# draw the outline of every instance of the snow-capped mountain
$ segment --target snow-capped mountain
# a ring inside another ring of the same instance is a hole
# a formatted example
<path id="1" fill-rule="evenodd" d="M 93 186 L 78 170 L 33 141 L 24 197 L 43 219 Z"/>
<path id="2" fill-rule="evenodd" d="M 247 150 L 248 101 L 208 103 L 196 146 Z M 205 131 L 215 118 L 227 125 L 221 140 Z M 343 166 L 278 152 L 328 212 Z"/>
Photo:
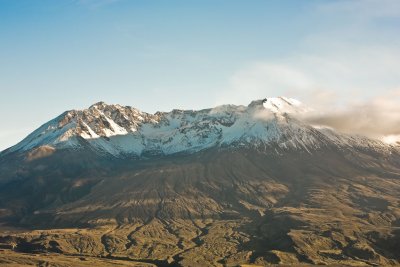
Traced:
<path id="1" fill-rule="evenodd" d="M 113 105 L 108 105 L 103 102 L 97 103 L 84 110 L 72 110 L 64 113 L 40 127 L 18 144 L 4 153 L 28 151 L 41 146 L 50 146 L 54 148 L 68 148 L 79 149 L 84 143 L 100 152 L 110 154 L 114 156 L 131 155 L 157 154 L 166 155 L 181 152 L 194 152 L 213 147 L 240 146 L 255 146 L 263 148 L 274 148 L 269 150 L 273 153 L 280 149 L 299 149 L 308 151 L 331 145 L 342 147 L 354 146 L 369 147 L 376 149 L 384 150 L 388 147 L 384 143 L 357 136 L 351 136 L 338 133 L 329 128 L 310 125 L 298 118 L 311 110 L 295 99 L 283 97 L 259 99 L 252 102 L 247 106 L 224 105 L 202 110 L 173 110 L 169 112 L 158 112 L 150 114 L 129 106 Z"/>
<path id="2" fill-rule="evenodd" d="M 400 147 L 364 137 L 340 133 L 331 128 L 307 123 L 315 112 L 294 99 L 279 97 L 253 101 L 247 106 L 225 105 L 203 110 L 176 110 L 151 114 L 129 107 L 97 103 L 87 109 L 67 111 L 39 128 L 18 144 L 0 154 L 0 226 L 20 226 L 16 236 L 9 236 L 8 231 L 0 235 L 0 243 L 13 244 L 16 252 L 64 253 L 85 258 L 100 257 L 135 260 L 141 258 L 143 263 L 154 262 L 158 266 L 234 266 L 244 263 L 261 265 L 290 264 L 297 266 L 302 264 L 363 266 L 367 264 L 378 266 L 399 265 L 400 179 Z M 36 230 L 21 233 L 22 226 Z"/>

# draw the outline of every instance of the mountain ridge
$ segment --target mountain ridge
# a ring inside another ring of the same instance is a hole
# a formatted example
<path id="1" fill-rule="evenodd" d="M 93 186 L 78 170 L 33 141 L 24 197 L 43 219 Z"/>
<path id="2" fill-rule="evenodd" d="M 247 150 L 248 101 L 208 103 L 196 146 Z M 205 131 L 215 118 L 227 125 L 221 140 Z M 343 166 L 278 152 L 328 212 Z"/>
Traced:
<path id="1" fill-rule="evenodd" d="M 389 146 L 381 141 L 368 138 L 340 133 L 327 127 L 311 125 L 300 118 L 312 110 L 297 100 L 284 97 L 276 98 L 267 98 L 253 101 L 247 106 L 237 105 L 223 105 L 212 108 L 199 110 L 181 110 L 175 109 L 169 112 L 157 112 L 153 114 L 147 113 L 130 106 L 109 105 L 104 102 L 98 102 L 83 110 L 71 110 L 65 112 L 41 126 L 16 145 L 2 152 L 3 154 L 28 151 L 43 146 L 50 146 L 57 149 L 70 148 L 78 149 L 82 141 L 102 153 L 109 154 L 116 157 L 127 156 L 135 156 L 139 157 L 146 154 L 163 155 L 178 153 L 191 153 L 217 146 L 269 146 L 277 144 L 280 149 L 300 149 L 311 150 L 322 147 L 328 143 L 343 147 L 347 146 L 372 147 L 385 150 Z"/>

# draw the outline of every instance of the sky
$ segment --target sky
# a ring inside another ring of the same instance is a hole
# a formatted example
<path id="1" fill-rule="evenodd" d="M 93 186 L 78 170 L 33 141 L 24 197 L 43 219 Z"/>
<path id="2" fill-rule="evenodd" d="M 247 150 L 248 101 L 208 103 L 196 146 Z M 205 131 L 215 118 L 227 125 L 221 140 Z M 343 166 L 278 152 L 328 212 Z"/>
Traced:
<path id="1" fill-rule="evenodd" d="M 115 0 L 0 0 L 0 150 L 12 146 L 42 124 L 67 110 L 86 108 L 98 101 L 133 106 L 147 112 L 168 111 L 174 108 L 199 109 L 227 103 L 247 105 L 251 100 L 274 96 L 285 96 L 298 99 L 308 105 L 324 111 L 325 115 L 314 119 L 350 131 L 368 131 L 378 135 L 399 135 L 400 121 L 400 0 L 323 1 L 301 0 Z"/>

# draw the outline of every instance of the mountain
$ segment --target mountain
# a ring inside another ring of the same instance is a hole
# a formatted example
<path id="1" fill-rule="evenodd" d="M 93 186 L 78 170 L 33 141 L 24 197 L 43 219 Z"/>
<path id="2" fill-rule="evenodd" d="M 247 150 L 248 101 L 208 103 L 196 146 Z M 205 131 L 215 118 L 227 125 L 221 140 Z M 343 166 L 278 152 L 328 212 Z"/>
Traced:
<path id="1" fill-rule="evenodd" d="M 153 264 L 159 266 L 236 266 L 240 264 L 293 264 L 400 265 L 400 194 L 400 147 L 377 140 L 341 133 L 322 125 L 311 125 L 304 119 L 312 110 L 293 98 L 278 97 L 255 100 L 247 106 L 225 105 L 203 110 L 175 110 L 150 114 L 133 108 L 99 102 L 84 110 L 67 111 L 39 128 L 19 143 L 0 154 L 0 221 L 5 229 L 0 236 L 0 245 L 16 247 L 7 259 L 0 257 L 0 261 L 17 262 L 22 252 L 36 253 L 43 252 L 95 260 L 100 257 L 132 263 Z"/>

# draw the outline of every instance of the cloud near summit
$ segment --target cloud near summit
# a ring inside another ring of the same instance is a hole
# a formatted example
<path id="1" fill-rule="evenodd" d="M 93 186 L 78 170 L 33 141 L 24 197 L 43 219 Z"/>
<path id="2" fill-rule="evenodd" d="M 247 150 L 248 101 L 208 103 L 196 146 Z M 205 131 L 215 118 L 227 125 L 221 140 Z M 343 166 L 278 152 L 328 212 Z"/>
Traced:
<path id="1" fill-rule="evenodd" d="M 381 138 L 387 136 L 393 136 L 400 135 L 400 89 L 389 92 L 385 94 L 366 101 L 354 102 L 342 107 L 336 107 L 332 105 L 328 106 L 323 110 L 309 113 L 304 119 L 313 124 L 324 125 L 329 126 L 343 132 L 364 135 L 375 138 Z"/>

